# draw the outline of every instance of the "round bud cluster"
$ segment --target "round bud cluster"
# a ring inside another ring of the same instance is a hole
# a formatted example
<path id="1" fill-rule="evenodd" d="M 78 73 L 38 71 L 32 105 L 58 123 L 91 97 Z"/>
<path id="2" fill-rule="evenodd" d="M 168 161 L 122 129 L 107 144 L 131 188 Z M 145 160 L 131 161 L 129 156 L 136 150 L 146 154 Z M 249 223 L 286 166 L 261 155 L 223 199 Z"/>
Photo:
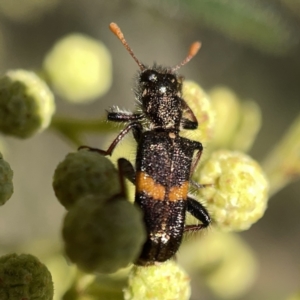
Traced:
<path id="1" fill-rule="evenodd" d="M 111 86 L 112 78 L 112 64 L 110 54 L 105 45 L 98 41 L 82 34 L 70 34 L 57 42 L 47 55 L 44 61 L 44 70 L 50 82 L 58 94 L 69 101 L 78 103 L 90 101 L 105 94 Z"/>
<path id="2" fill-rule="evenodd" d="M 120 186 L 118 173 L 115 167 L 107 158 L 100 154 L 95 152 L 84 150 L 73 153 L 69 153 L 61 163 L 56 168 L 53 179 L 53 186 L 56 196 L 62 205 L 67 209 L 71 208 L 77 200 L 87 195 L 95 195 L 99 196 L 103 195 L 105 199 L 109 199 L 112 196 L 120 192 Z"/>
<path id="3" fill-rule="evenodd" d="M 63 226 L 63 238 L 65 242 L 65 250 L 71 261 L 77 264 L 79 268 L 87 272 L 111 273 L 126 266 L 136 260 L 140 252 L 146 236 L 143 224 L 141 211 L 123 197 L 119 196 L 113 197 L 104 203 L 103 196 L 86 196 L 77 201 L 75 205 L 70 209 L 65 218 Z"/>
<path id="4" fill-rule="evenodd" d="M 215 148 L 230 148 L 233 137 L 236 132 L 241 112 L 239 99 L 233 91 L 226 87 L 216 87 L 210 91 L 209 95 L 211 100 L 211 104 L 216 116 L 216 120 L 214 130 L 214 137 L 213 141 Z M 223 129 L 226 128 L 226 130 Z"/>
<path id="5" fill-rule="evenodd" d="M 38 299 L 41 300 L 52 300 L 54 292 L 52 278 L 50 273 L 44 264 L 43 264 L 34 256 L 27 254 L 23 254 L 19 255 L 15 254 L 11 254 L 0 257 L 0 300 Z"/>
<path id="6" fill-rule="evenodd" d="M 233 91 L 226 87 L 219 86 L 221 87 L 216 87 L 210 91 L 209 95 L 211 100 L 211 106 L 215 113 L 214 135 L 209 148 L 221 149 L 219 148 L 224 148 L 246 152 L 252 145 L 261 126 L 261 112 L 259 106 L 252 100 L 241 101 Z"/>
<path id="7" fill-rule="evenodd" d="M 204 145 L 212 139 L 214 130 L 215 118 L 215 114 L 213 110 L 208 96 L 205 92 L 199 85 L 192 81 L 183 81 L 183 98 L 191 109 L 195 116 L 198 122 L 198 128 L 192 131 L 183 131 L 184 135 L 188 138 L 195 140 L 201 141 Z"/>
<path id="8" fill-rule="evenodd" d="M 248 229 L 254 223 L 262 217 L 266 209 L 267 205 L 269 185 L 268 181 L 259 164 L 247 155 L 243 153 L 224 150 L 220 150 L 213 153 L 209 159 L 204 164 L 195 174 L 195 180 L 199 183 L 213 185 L 198 190 L 201 197 L 212 217 L 214 224 L 224 230 L 234 230 L 236 231 Z"/>
<path id="9" fill-rule="evenodd" d="M 14 71 L 8 71 L 4 76 L 0 78 L 0 131 L 4 133 L 4 134 L 16 136 L 20 138 L 26 138 L 31 136 L 36 133 L 41 131 L 48 127 L 51 121 L 52 116 L 55 110 L 54 96 L 48 87 L 35 73 L 23 70 L 16 70 Z"/>
<path id="10" fill-rule="evenodd" d="M 0 154 L 0 206 L 4 204 L 11 197 L 13 193 L 13 180 L 12 182 L 13 176 L 13 172 L 9 165 L 3 158 L 1 152 Z"/>
<path id="11" fill-rule="evenodd" d="M 180 300 L 190 299 L 191 292 L 190 285 L 190 278 L 172 259 L 164 263 L 145 267 L 137 266 L 133 266 L 129 276 L 128 287 L 124 291 L 124 296 L 125 300 L 138 300 L 142 299 L 146 300 L 157 299 L 182 299 Z"/>

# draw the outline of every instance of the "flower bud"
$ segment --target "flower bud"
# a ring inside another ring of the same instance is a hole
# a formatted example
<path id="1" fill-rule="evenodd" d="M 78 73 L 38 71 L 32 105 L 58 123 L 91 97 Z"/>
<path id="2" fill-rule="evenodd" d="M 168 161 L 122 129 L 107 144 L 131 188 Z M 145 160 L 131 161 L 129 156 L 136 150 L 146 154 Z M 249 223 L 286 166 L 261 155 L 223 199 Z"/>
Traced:
<path id="1" fill-rule="evenodd" d="M 103 195 L 103 199 L 108 199 L 112 196 L 120 192 L 120 186 L 118 172 L 108 158 L 98 153 L 85 150 L 81 150 L 74 153 L 69 153 L 63 161 L 56 168 L 53 179 L 53 186 L 56 196 L 60 202 L 66 209 L 70 209 L 79 198 L 88 195 Z"/>
<path id="2" fill-rule="evenodd" d="M 48 78 L 56 92 L 67 100 L 76 103 L 91 101 L 101 96 L 107 92 L 111 85 L 112 79 L 112 64 L 110 54 L 105 45 L 98 41 L 82 34 L 74 33 L 63 38 L 57 42 L 47 55 L 44 61 L 44 70 Z"/>
<path id="3" fill-rule="evenodd" d="M 98 196 L 93 198 L 89 197 L 84 197 L 78 201 L 66 215 L 63 226 L 63 236 L 65 243 L 65 251 L 72 262 L 76 263 L 79 268 L 87 272 L 111 273 L 116 271 L 121 268 L 125 267 L 136 260 L 140 252 L 145 239 L 145 231 L 142 219 L 142 212 L 135 206 L 122 197 L 114 197 L 104 203 L 102 198 Z"/>
<path id="4" fill-rule="evenodd" d="M 209 97 L 199 85 L 192 81 L 184 81 L 183 86 L 183 98 L 191 109 L 195 116 L 198 122 L 198 128 L 194 130 L 183 131 L 183 136 L 186 136 L 188 138 L 199 141 L 205 145 L 212 139 L 213 135 L 215 120 L 215 113 L 212 108 Z"/>
<path id="5" fill-rule="evenodd" d="M 26 138 L 45 129 L 49 126 L 53 114 L 55 110 L 54 96 L 48 87 L 35 73 L 23 70 L 16 70 L 14 71 L 8 71 L 5 75 L 0 78 L 0 131 L 8 135 L 12 135 L 21 138 Z"/>
<path id="6" fill-rule="evenodd" d="M 233 150 L 243 151 L 244 152 L 250 149 L 261 126 L 261 112 L 259 107 L 255 102 L 250 100 L 244 101 L 240 101 L 234 92 L 228 88 L 220 86 L 221 87 L 216 87 L 210 91 L 209 96 L 210 96 L 212 109 L 215 113 L 215 117 L 214 136 L 212 141 L 211 148 L 227 148 Z"/>
<path id="7" fill-rule="evenodd" d="M 209 184 L 213 185 L 198 190 L 201 200 L 205 205 L 210 213 L 214 224 L 221 228 L 222 230 L 233 231 L 245 230 L 262 217 L 266 209 L 267 205 L 269 185 L 268 181 L 259 164 L 247 155 L 239 152 L 233 152 L 225 150 L 220 150 L 214 152 L 199 170 L 195 172 L 195 177 L 196 181 L 202 184 Z"/>
<path id="8" fill-rule="evenodd" d="M 54 291 L 52 279 L 51 275 L 47 268 L 35 257 L 29 254 L 23 254 L 19 255 L 15 254 L 10 254 L 0 257 L 0 300 L 38 299 L 41 300 L 52 300 Z"/>
<path id="9" fill-rule="evenodd" d="M 125 300 L 137 300 L 144 299 L 142 300 L 163 299 L 176 299 L 185 300 L 190 299 L 191 292 L 190 283 L 190 277 L 172 260 L 159 264 L 145 267 L 143 266 L 133 266 L 129 276 L 128 287 L 124 291 L 124 296 Z"/>
<path id="10" fill-rule="evenodd" d="M 4 204 L 11 197 L 13 193 L 13 181 L 12 183 L 13 176 L 13 172 L 9 165 L 3 158 L 1 152 L 0 154 L 0 206 Z"/>

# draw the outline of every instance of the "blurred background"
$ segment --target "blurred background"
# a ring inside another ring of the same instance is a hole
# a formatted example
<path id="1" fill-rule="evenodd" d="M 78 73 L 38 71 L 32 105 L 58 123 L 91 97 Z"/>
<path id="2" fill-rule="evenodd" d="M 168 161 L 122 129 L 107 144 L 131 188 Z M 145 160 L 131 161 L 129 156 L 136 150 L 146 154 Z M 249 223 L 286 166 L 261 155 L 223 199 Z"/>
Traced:
<path id="1" fill-rule="evenodd" d="M 263 125 L 249 154 L 257 160 L 262 161 L 300 112 L 300 36 L 299 32 L 300 18 L 300 0 L 256 0 L 252 1 L 236 0 L 229 1 L 217 0 L 121 0 L 104 1 L 100 0 L 0 0 L 0 68 L 1 74 L 10 69 L 40 70 L 46 54 L 56 41 L 67 34 L 75 32 L 86 34 L 104 43 L 111 53 L 113 64 L 113 81 L 110 90 L 98 100 L 87 104 L 73 105 L 56 96 L 57 115 L 85 118 L 95 118 L 104 116 L 104 110 L 113 105 L 132 110 L 134 106 L 133 86 L 137 65 L 108 28 L 109 22 L 116 22 L 121 28 L 128 42 L 137 56 L 143 63 L 151 65 L 155 62 L 172 67 L 183 60 L 192 41 L 201 40 L 202 48 L 198 55 L 179 72 L 187 78 L 197 82 L 207 91 L 218 85 L 225 85 L 234 91 L 240 99 L 251 99 L 256 101 L 262 110 Z M 52 178 L 55 167 L 68 153 L 76 148 L 50 129 L 25 141 L 1 135 L 1 151 L 14 171 L 14 194 L 8 203 L 0 208 L 0 255 L 5 254 L 25 243 L 38 239 L 50 239 L 56 244 L 60 239 L 60 231 L 64 208 L 57 202 L 52 187 Z M 300 288 L 300 233 L 299 213 L 300 209 L 300 181 L 291 184 L 272 197 L 264 217 L 247 231 L 240 233 L 254 251 L 259 262 L 259 275 L 249 292 L 237 299 L 251 300 L 258 299 L 284 299 Z M 201 282 L 193 281 L 193 299 L 217 299 Z M 88 144 L 102 148 L 104 136 L 89 136 Z"/>

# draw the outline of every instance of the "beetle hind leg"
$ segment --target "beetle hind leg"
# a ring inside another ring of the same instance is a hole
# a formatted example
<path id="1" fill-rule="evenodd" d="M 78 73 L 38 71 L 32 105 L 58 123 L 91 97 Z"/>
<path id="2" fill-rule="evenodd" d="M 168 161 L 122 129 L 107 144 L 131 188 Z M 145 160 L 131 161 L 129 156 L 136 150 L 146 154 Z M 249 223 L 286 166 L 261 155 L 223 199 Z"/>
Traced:
<path id="1" fill-rule="evenodd" d="M 205 207 L 199 202 L 192 198 L 188 197 L 187 200 L 187 210 L 189 213 L 200 221 L 201 221 L 201 224 L 189 225 L 185 225 L 184 232 L 191 232 L 198 231 L 209 226 L 211 222 L 211 219 L 209 214 Z"/>

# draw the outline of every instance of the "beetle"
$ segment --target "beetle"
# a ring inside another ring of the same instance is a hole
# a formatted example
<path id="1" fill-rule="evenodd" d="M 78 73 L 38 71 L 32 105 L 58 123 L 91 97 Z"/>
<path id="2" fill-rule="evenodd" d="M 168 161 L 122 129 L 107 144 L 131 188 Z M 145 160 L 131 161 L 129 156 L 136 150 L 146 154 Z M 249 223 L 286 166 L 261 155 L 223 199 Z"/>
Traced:
<path id="1" fill-rule="evenodd" d="M 151 67 L 147 67 L 138 60 L 129 46 L 117 24 L 111 22 L 110 29 L 118 38 L 140 68 L 135 94 L 137 100 L 138 112 L 132 113 L 120 110 L 116 107 L 111 108 L 107 115 L 107 120 L 115 122 L 126 123 L 125 127 L 113 141 L 107 150 L 102 150 L 85 146 L 80 147 L 105 155 L 111 155 L 118 143 L 131 131 L 137 143 L 135 169 L 127 159 L 119 158 L 118 163 L 120 174 L 130 180 L 136 186 L 135 203 L 143 212 L 147 238 L 140 255 L 135 264 L 140 265 L 151 265 L 157 262 L 163 262 L 173 257 L 178 250 L 185 232 L 199 230 L 208 226 L 211 221 L 208 211 L 201 203 L 189 196 L 189 187 L 191 183 L 199 187 L 203 187 L 191 182 L 191 176 L 199 161 L 204 147 L 200 142 L 181 137 L 179 134 L 182 129 L 193 130 L 197 128 L 198 124 L 197 120 L 191 109 L 182 97 L 182 89 L 183 77 L 179 76 L 176 71 L 192 59 L 200 48 L 201 44 L 197 42 L 193 43 L 186 58 L 179 64 L 172 68 L 159 66 L 155 64 Z M 202 223 L 194 225 L 184 225 L 187 211 Z"/>

